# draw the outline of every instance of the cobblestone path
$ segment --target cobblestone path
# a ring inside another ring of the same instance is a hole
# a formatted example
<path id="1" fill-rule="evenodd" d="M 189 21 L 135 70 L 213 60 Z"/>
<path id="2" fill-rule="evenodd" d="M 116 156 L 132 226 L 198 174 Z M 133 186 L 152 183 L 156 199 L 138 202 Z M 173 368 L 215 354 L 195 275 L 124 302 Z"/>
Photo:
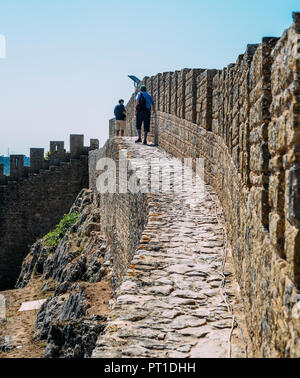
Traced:
<path id="1" fill-rule="evenodd" d="M 229 357 L 229 338 L 232 326 L 232 318 L 220 289 L 224 242 L 222 226 L 218 221 L 216 214 L 216 198 L 209 187 L 205 185 L 205 191 L 202 199 L 196 187 L 192 192 L 185 192 L 152 194 L 151 199 L 149 221 L 142 238 L 141 243 L 134 257 L 122 284 L 116 293 L 116 298 L 111 305 L 111 312 L 105 334 L 100 336 L 92 357 Z M 133 144 L 131 138 L 123 138 L 122 143 L 132 157 L 147 159 L 158 158 L 172 161 L 174 173 L 178 172 L 181 162 L 157 148 Z M 234 277 L 230 256 L 228 256 L 225 268 L 227 294 L 234 308 L 240 315 L 239 321 L 243 323 L 242 311 L 238 292 Z M 240 337 L 239 328 L 233 330 L 231 354 L 234 357 L 245 357 L 244 348 Z"/>

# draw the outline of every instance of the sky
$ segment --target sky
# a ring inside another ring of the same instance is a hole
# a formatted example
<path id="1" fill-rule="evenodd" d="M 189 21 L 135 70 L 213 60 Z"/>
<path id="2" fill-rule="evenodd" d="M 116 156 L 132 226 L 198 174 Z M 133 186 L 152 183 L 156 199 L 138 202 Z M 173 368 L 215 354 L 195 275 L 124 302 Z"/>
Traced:
<path id="1" fill-rule="evenodd" d="M 0 34 L 6 39 L 6 59 L 0 59 L 0 155 L 7 155 L 8 147 L 12 153 L 29 155 L 29 147 L 44 147 L 48 152 L 50 140 L 63 141 L 69 149 L 69 134 L 85 134 L 85 146 L 91 138 L 98 138 L 102 146 L 108 137 L 108 120 L 113 117 L 113 109 L 121 97 L 128 101 L 134 89 L 128 75 L 133 74 L 140 78 L 187 67 L 192 68 L 221 68 L 236 61 L 238 55 L 244 52 L 248 43 L 260 43 L 263 36 L 281 36 L 284 30 L 292 24 L 292 11 L 300 11 L 299 0 L 142 0 L 47 0 L 0 0 Z"/>

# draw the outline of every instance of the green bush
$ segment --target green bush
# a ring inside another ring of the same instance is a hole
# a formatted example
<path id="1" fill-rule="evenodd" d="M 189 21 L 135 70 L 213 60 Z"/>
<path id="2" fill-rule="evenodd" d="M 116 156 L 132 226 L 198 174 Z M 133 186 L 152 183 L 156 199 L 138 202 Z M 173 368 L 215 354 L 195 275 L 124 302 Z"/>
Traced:
<path id="1" fill-rule="evenodd" d="M 46 160 L 50 160 L 51 159 L 51 155 L 50 151 L 48 152 L 47 152 L 45 157 L 43 158 Z"/>
<path id="2" fill-rule="evenodd" d="M 68 229 L 76 223 L 80 216 L 80 213 L 76 211 L 73 212 L 68 214 L 65 214 L 63 218 L 60 222 L 55 228 L 55 229 L 48 233 L 45 237 L 45 244 L 49 247 L 57 247 L 59 243 L 66 233 Z"/>

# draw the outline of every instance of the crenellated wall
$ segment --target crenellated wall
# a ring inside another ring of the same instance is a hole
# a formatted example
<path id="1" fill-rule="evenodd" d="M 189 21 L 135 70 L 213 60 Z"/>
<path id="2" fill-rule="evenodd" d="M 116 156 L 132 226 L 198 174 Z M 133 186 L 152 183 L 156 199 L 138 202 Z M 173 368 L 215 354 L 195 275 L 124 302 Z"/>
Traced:
<path id="1" fill-rule="evenodd" d="M 155 100 L 157 114 L 152 116 L 150 138 L 162 148 L 178 157 L 205 157 L 206 179 L 215 189 L 222 203 L 235 264 L 235 269 L 243 297 L 248 327 L 254 355 L 264 357 L 300 357 L 300 140 L 300 13 L 293 13 L 294 23 L 280 38 L 264 37 L 261 44 L 248 45 L 245 53 L 239 56 L 235 64 L 231 64 L 222 70 L 184 69 L 180 71 L 161 74 L 143 80 Z M 128 104 L 126 135 L 135 136 L 134 93 Z"/>
<path id="2" fill-rule="evenodd" d="M 30 167 L 24 167 L 24 155 L 10 155 L 10 176 L 3 175 L 3 165 L 0 165 L 0 290 L 8 289 L 13 287 L 18 276 L 23 258 L 28 252 L 29 246 L 58 223 L 64 214 L 68 212 L 77 195 L 82 188 L 88 186 L 88 151 L 99 147 L 99 141 L 92 138 L 90 147 L 84 147 L 83 140 L 83 135 L 70 135 L 70 153 L 66 153 L 64 149 L 64 142 L 50 141 L 50 156 L 48 161 L 44 159 L 44 149 L 36 148 L 30 148 Z"/>

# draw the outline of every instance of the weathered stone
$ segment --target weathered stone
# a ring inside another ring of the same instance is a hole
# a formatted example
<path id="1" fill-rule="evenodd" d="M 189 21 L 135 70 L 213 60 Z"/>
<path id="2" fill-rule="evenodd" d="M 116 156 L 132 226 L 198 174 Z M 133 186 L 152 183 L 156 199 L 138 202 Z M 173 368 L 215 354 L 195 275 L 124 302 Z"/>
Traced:
<path id="1" fill-rule="evenodd" d="M 229 356 L 227 351 L 228 349 L 224 347 L 223 340 L 212 339 L 204 339 L 199 341 L 199 342 L 196 346 L 192 348 L 190 355 L 191 358 L 228 358 Z"/>
<path id="2" fill-rule="evenodd" d="M 44 237 L 36 242 L 23 262 L 21 272 L 17 284 L 18 288 L 26 286 L 34 274 L 42 274 L 47 279 L 52 278 L 55 282 L 53 287 L 48 282 L 44 288 L 44 291 L 56 289 L 55 293 L 58 295 L 65 293 L 72 283 L 78 280 L 93 282 L 99 281 L 105 274 L 105 269 L 102 265 L 103 260 L 107 251 L 105 242 L 100 236 L 100 231 L 96 232 L 90 238 L 89 242 L 84 242 L 82 239 L 84 231 L 89 224 L 93 223 L 93 220 L 99 218 L 98 211 L 91 202 L 91 191 L 87 190 L 82 190 L 77 197 L 70 211 L 71 212 L 78 211 L 80 215 L 76 224 L 70 227 L 56 248 L 47 245 Z M 75 243 L 79 243 L 79 248 L 74 248 Z"/>
<path id="3" fill-rule="evenodd" d="M 232 326 L 232 322 L 228 321 L 217 321 L 219 322 L 215 322 L 213 325 L 213 327 L 220 329 L 229 328 L 233 327 Z"/>
<path id="4" fill-rule="evenodd" d="M 123 282 L 115 292 L 116 297 L 111 307 L 111 315 L 107 325 L 105 335 L 101 335 L 92 356 L 140 357 L 139 353 L 144 357 L 169 357 L 175 353 L 181 356 L 188 357 L 192 346 L 200 339 L 212 334 L 216 336 L 224 330 L 211 327 L 219 319 L 214 313 L 216 304 L 222 303 L 223 299 L 219 290 L 211 290 L 206 278 L 213 278 L 213 282 L 219 282 L 217 272 L 221 270 L 222 249 L 218 246 L 223 243 L 219 227 L 211 210 L 212 201 L 199 201 L 199 195 L 196 189 L 191 193 L 173 192 L 151 194 L 148 209 L 151 219 L 146 225 L 141 236 L 141 241 L 130 261 L 128 255 L 123 261 L 129 261 L 127 270 L 123 270 Z M 148 159 L 165 156 L 162 151 L 155 149 L 147 150 L 147 156 L 130 139 L 122 138 L 122 146 L 127 149 L 131 157 Z M 191 248 L 191 239 L 197 240 L 201 237 L 205 238 L 205 243 L 209 244 L 214 254 L 205 254 L 203 260 L 198 248 Z M 156 252 L 145 246 L 155 237 Z M 173 170 L 178 170 L 179 160 L 172 158 Z M 204 225 L 204 231 L 199 226 L 199 222 Z M 117 254 L 117 265 L 121 259 Z M 198 216 L 202 218 L 198 221 L 194 221 Z M 210 295 L 209 302 L 206 294 Z M 140 170 L 145 165 L 141 164 Z M 209 320 L 209 326 L 205 325 Z"/>
<path id="5" fill-rule="evenodd" d="M 193 310 L 192 315 L 200 318 L 209 318 L 211 316 L 211 312 L 209 310 L 205 309 L 198 309 L 194 311 Z"/>
<path id="6" fill-rule="evenodd" d="M 184 274 L 193 270 L 193 268 L 187 266 L 182 264 L 178 264 L 169 267 L 168 270 L 169 273 L 173 273 Z"/>
<path id="7" fill-rule="evenodd" d="M 43 304 L 41 309 L 38 314 L 36 324 L 36 332 L 40 339 L 48 340 L 45 351 L 45 357 L 50 358 L 60 357 L 71 358 L 77 358 L 90 357 L 95 346 L 98 336 L 104 329 L 106 318 L 101 316 L 87 317 L 87 306 L 85 299 L 84 290 L 78 292 L 75 285 L 75 291 L 72 291 L 68 299 L 61 297 L 54 297 Z"/>
<path id="8" fill-rule="evenodd" d="M 209 334 L 210 330 L 209 328 L 205 328 L 205 326 L 201 328 L 187 328 L 177 331 L 184 336 L 190 336 L 200 338 L 204 337 Z"/>
<path id="9" fill-rule="evenodd" d="M 197 292 L 189 290 L 174 290 L 171 295 L 176 297 L 183 298 L 201 299 L 205 299 L 206 297 L 201 292 Z"/>
<path id="10" fill-rule="evenodd" d="M 186 353 L 190 352 L 192 345 L 190 344 L 185 344 L 187 345 L 183 345 L 178 348 L 177 351 L 180 352 Z"/>
<path id="11" fill-rule="evenodd" d="M 191 327 L 198 327 L 203 326 L 206 322 L 206 320 L 204 319 L 195 318 L 191 316 L 185 315 L 184 315 L 176 317 L 173 321 L 169 326 L 172 328 L 177 329 L 181 329 Z"/>
<path id="12" fill-rule="evenodd" d="M 159 295 L 163 295 L 167 296 L 168 295 L 173 291 L 173 287 L 169 285 L 166 285 L 162 286 L 155 286 L 148 289 L 142 291 L 146 294 Z"/>

